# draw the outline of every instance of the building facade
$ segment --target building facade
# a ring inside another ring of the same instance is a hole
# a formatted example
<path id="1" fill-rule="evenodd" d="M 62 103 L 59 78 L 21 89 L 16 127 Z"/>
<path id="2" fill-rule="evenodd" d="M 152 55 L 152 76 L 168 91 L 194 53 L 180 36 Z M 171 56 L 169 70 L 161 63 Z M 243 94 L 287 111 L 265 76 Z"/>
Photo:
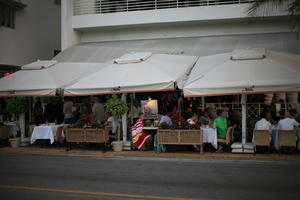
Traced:
<path id="1" fill-rule="evenodd" d="M 254 0 L 147 0 L 143 1 L 135 0 L 62 0 L 62 47 L 63 52 L 55 58 L 60 61 L 103 62 L 117 57 L 129 51 L 151 51 L 157 53 L 188 54 L 200 56 L 231 51 L 236 48 L 247 48 L 262 47 L 273 50 L 300 54 L 299 28 L 293 19 L 289 15 L 285 6 L 274 9 L 262 9 L 250 15 L 248 11 Z"/>
<path id="2" fill-rule="evenodd" d="M 0 73 L 8 72 L 12 72 L 16 70 L 21 66 L 37 60 L 38 59 L 52 59 L 55 53 L 60 52 L 61 36 L 61 29 L 60 22 L 61 9 L 59 1 L 51 0 L 5 0 L 0 0 Z"/>

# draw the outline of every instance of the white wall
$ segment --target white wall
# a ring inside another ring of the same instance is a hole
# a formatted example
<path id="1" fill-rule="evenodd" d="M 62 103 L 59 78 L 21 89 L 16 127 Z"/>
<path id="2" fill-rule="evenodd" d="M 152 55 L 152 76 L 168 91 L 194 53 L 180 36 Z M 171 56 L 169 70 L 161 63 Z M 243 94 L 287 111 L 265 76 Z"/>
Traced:
<path id="1" fill-rule="evenodd" d="M 60 6 L 55 4 L 54 5 L 54 0 L 23 0 L 21 1 L 28 5 L 24 9 L 16 11 L 16 18 L 15 29 L 11 29 L 4 27 L 0 27 L 0 64 L 16 65 L 20 66 L 39 59 L 51 59 L 53 56 L 54 50 L 61 50 L 61 36 L 60 29 L 61 31 Z"/>
<path id="2" fill-rule="evenodd" d="M 75 44 L 80 42 L 80 33 L 75 30 L 72 28 L 73 10 L 73 0 L 62 0 L 61 3 L 61 30 L 62 28 L 61 34 L 61 38 L 62 40 L 61 45 L 61 49 L 63 50 Z"/>
<path id="3" fill-rule="evenodd" d="M 81 42 L 96 42 L 107 41 L 130 40 L 152 39 L 169 38 L 194 37 L 205 36 L 216 36 L 253 34 L 272 33 L 278 33 L 291 32 L 295 29 L 292 25 L 288 18 L 276 19 L 268 19 L 252 20 L 248 19 L 243 21 L 239 20 L 233 21 L 233 20 L 209 22 L 187 23 L 183 23 L 160 25 L 143 25 L 138 26 L 126 27 L 111 28 L 90 30 L 81 32 Z"/>
<path id="4" fill-rule="evenodd" d="M 248 10 L 251 4 L 233 4 L 229 5 L 203 6 L 199 7 L 177 8 L 155 10 L 139 11 L 123 12 L 113 13 L 99 14 L 95 14 L 79 15 L 73 16 L 72 27 L 75 29 L 82 29 L 103 27 L 120 26 L 134 25 L 151 24 L 157 24 L 185 22 L 206 21 L 232 19 L 242 19 L 250 17 L 248 14 Z M 271 12 L 266 15 L 270 16 L 277 16 L 288 15 L 284 8 L 275 13 Z"/>

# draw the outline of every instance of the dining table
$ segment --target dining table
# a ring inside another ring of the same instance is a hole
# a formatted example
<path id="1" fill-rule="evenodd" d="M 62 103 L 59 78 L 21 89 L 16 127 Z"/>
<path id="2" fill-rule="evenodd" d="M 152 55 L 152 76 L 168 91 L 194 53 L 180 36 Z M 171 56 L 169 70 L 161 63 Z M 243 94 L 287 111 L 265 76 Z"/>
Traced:
<path id="1" fill-rule="evenodd" d="M 216 150 L 217 148 L 217 129 L 208 127 L 201 127 L 201 129 L 203 133 L 203 143 L 210 143 Z"/>
<path id="2" fill-rule="evenodd" d="M 53 124 L 47 124 L 49 125 L 45 125 L 35 126 L 34 128 L 31 136 L 30 143 L 33 144 L 36 140 L 41 139 L 49 139 L 51 144 L 53 144 L 54 143 L 58 127 L 65 126 L 62 124 L 57 125 Z M 61 135 L 64 139 L 64 131 L 62 131 Z"/>

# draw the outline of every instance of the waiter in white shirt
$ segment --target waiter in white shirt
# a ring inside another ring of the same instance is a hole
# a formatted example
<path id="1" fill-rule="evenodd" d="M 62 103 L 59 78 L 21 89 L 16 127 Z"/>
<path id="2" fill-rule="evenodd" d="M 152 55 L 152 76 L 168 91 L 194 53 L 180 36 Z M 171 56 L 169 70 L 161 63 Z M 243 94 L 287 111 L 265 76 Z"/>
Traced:
<path id="1" fill-rule="evenodd" d="M 281 119 L 278 124 L 279 131 L 280 130 L 293 130 L 300 125 L 299 124 L 291 115 L 290 112 L 286 111 L 284 115 L 284 119 Z"/>
<path id="2" fill-rule="evenodd" d="M 104 106 L 101 102 L 101 100 L 99 96 L 98 98 L 97 96 L 96 101 L 93 106 L 92 109 L 92 111 L 95 116 L 96 121 L 100 123 L 104 121 L 105 119 L 105 113 Z"/>

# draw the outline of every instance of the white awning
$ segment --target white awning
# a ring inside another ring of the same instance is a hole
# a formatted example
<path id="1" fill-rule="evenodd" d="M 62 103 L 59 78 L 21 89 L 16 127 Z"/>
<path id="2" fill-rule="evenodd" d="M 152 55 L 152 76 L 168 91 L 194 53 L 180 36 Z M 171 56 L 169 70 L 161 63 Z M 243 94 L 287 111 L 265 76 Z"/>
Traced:
<path id="1" fill-rule="evenodd" d="M 137 63 L 118 64 L 113 61 L 111 61 L 103 68 L 81 79 L 77 82 L 66 87 L 64 93 L 66 95 L 90 95 L 97 94 L 120 93 L 151 91 L 175 90 L 175 83 L 182 87 L 182 82 L 190 71 L 196 61 L 197 61 L 198 57 L 194 56 L 166 55 L 167 54 L 153 54 L 145 60 Z"/>
<path id="2" fill-rule="evenodd" d="M 183 89 L 185 97 L 206 96 L 214 95 L 247 94 L 275 92 L 300 92 L 300 56 L 298 55 L 269 51 L 267 51 L 265 57 L 256 59 L 244 57 L 242 60 L 232 60 L 232 53 L 227 53 L 208 56 L 199 58 L 188 79 L 185 83 Z"/>
<path id="3" fill-rule="evenodd" d="M 36 96 L 51 95 L 55 95 L 57 89 L 64 88 L 66 85 L 71 84 L 78 80 L 80 78 L 100 69 L 103 65 L 96 63 L 59 63 L 54 65 L 47 68 L 37 69 L 26 69 L 18 71 L 6 77 L 0 79 L 0 96 Z"/>

